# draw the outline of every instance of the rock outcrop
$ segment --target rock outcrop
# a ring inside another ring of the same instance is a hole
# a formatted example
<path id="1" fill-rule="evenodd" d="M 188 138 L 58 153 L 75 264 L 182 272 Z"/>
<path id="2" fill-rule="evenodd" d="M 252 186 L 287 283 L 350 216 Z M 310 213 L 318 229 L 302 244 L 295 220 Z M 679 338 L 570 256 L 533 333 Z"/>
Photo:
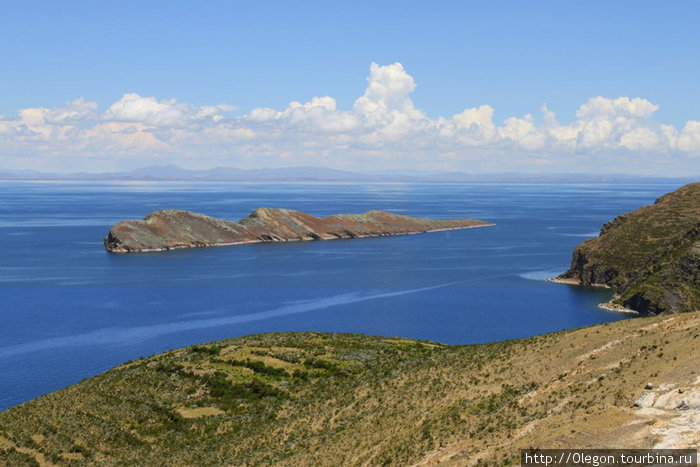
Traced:
<path id="1" fill-rule="evenodd" d="M 604 285 L 615 289 L 616 295 L 610 305 L 614 307 L 623 307 L 644 314 L 656 314 L 664 312 L 686 312 L 700 309 L 700 183 L 692 183 L 658 199 L 654 204 L 620 216 L 602 226 L 599 237 L 587 240 L 575 249 L 570 269 L 556 279 L 587 285 Z"/>
<path id="2" fill-rule="evenodd" d="M 439 220 L 409 217 L 375 210 L 360 214 L 341 214 L 320 218 L 298 211 L 286 209 L 258 208 L 247 217 L 237 222 L 219 219 L 184 210 L 164 210 L 151 212 L 142 220 L 128 220 L 120 222 L 111 228 L 104 240 L 105 250 L 115 253 L 121 253 L 166 250 L 180 248 L 232 245 L 246 243 L 317 240 L 395 235 L 486 226 L 494 224 L 474 219 L 453 219 Z"/>

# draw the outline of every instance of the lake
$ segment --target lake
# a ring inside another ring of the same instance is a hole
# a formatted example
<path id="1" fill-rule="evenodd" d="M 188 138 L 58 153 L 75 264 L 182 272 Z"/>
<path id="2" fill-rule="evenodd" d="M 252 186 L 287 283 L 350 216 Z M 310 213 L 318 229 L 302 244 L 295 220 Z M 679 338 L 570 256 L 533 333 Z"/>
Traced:
<path id="1" fill-rule="evenodd" d="M 637 208 L 678 187 L 671 184 L 558 184 L 266 183 L 106 182 L 6 182 L 0 185 L 0 410 L 79 381 L 123 362 L 178 347 L 235 336 L 272 331 L 319 331 L 360 333 L 425 339 L 452 344 L 469 344 L 516 338 L 630 317 L 596 308 L 611 297 L 608 290 L 549 283 L 542 280 L 567 270 L 573 248 L 587 237 L 596 236 L 602 224 L 618 215 Z M 412 216 L 442 218 L 472 217 L 496 223 L 491 227 L 402 236 L 279 244 L 260 244 L 123 255 L 105 253 L 102 241 L 110 226 L 123 219 L 141 218 L 150 211 L 169 208 L 190 210 L 237 221 L 258 207 L 291 208 L 319 216 L 379 209 Z"/>

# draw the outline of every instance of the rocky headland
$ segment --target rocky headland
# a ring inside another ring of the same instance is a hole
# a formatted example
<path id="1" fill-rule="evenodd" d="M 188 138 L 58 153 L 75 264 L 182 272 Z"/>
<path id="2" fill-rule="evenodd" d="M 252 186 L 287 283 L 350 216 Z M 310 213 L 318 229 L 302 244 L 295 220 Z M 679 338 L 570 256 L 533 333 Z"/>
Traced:
<path id="1" fill-rule="evenodd" d="M 586 285 L 606 286 L 616 290 L 615 298 L 606 306 L 611 309 L 630 310 L 646 315 L 668 312 L 674 313 L 700 310 L 700 183 L 691 183 L 661 197 L 653 204 L 622 215 L 603 225 L 599 237 L 585 241 L 575 249 L 570 269 L 558 277 L 554 281 Z"/>
<path id="2" fill-rule="evenodd" d="M 395 235 L 488 226 L 492 223 L 474 219 L 428 219 L 405 216 L 374 210 L 359 214 L 339 214 L 320 218 L 298 211 L 285 209 L 259 208 L 243 219 L 237 222 L 220 219 L 184 210 L 163 210 L 151 212 L 142 220 L 125 220 L 113 226 L 104 240 L 105 250 L 116 253 L 168 250 L 182 248 L 231 245 L 249 243 L 321 240 Z"/>

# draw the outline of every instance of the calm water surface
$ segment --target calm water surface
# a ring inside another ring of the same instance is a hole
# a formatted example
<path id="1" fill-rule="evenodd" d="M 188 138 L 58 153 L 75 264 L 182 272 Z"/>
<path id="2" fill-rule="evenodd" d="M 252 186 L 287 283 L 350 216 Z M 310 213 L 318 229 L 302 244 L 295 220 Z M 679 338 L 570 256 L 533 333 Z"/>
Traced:
<path id="1" fill-rule="evenodd" d="M 199 342 L 268 331 L 333 331 L 409 337 L 455 344 L 479 343 L 527 336 L 628 317 L 596 308 L 610 297 L 605 290 L 548 283 L 541 280 L 568 269 L 572 249 L 587 237 L 596 236 L 602 223 L 675 189 L 677 185 L 547 184 L 462 184 L 188 183 L 0 182 L 0 410 L 94 375 L 124 361 Z M 379 209 L 407 215 L 440 218 L 474 217 L 497 223 L 493 227 L 394 237 L 281 244 L 264 244 L 113 256 L 105 252 L 101 243 L 110 226 L 122 219 L 140 218 L 152 210 L 170 208 L 187 209 L 236 221 L 257 207 L 281 207 L 305 211 L 318 216 Z"/>

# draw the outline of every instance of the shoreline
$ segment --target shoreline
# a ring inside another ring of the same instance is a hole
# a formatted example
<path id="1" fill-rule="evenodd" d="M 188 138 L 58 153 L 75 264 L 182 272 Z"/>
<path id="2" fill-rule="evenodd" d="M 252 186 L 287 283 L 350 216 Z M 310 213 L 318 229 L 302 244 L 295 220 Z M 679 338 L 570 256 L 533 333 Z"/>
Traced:
<path id="1" fill-rule="evenodd" d="M 566 279 L 554 277 L 552 278 L 548 278 L 544 280 L 548 282 L 559 283 L 570 285 L 586 286 L 597 287 L 612 289 L 612 287 L 606 284 L 599 283 L 583 284 L 579 280 L 573 279 Z"/>
<path id="2" fill-rule="evenodd" d="M 610 301 L 601 303 L 596 306 L 600 309 L 611 312 L 630 314 L 641 316 L 641 314 L 637 311 L 617 304 L 612 301 L 619 297 L 616 293 Z M 556 277 L 545 279 L 546 282 L 558 283 L 577 286 L 584 286 L 581 282 L 575 279 L 564 279 Z M 589 286 L 612 289 L 608 284 L 593 283 Z"/>
<path id="3" fill-rule="evenodd" d="M 615 312 L 620 313 L 631 314 L 641 316 L 641 315 L 638 311 L 616 304 L 611 301 L 608 302 L 597 304 L 597 308 L 607 311 Z"/>

